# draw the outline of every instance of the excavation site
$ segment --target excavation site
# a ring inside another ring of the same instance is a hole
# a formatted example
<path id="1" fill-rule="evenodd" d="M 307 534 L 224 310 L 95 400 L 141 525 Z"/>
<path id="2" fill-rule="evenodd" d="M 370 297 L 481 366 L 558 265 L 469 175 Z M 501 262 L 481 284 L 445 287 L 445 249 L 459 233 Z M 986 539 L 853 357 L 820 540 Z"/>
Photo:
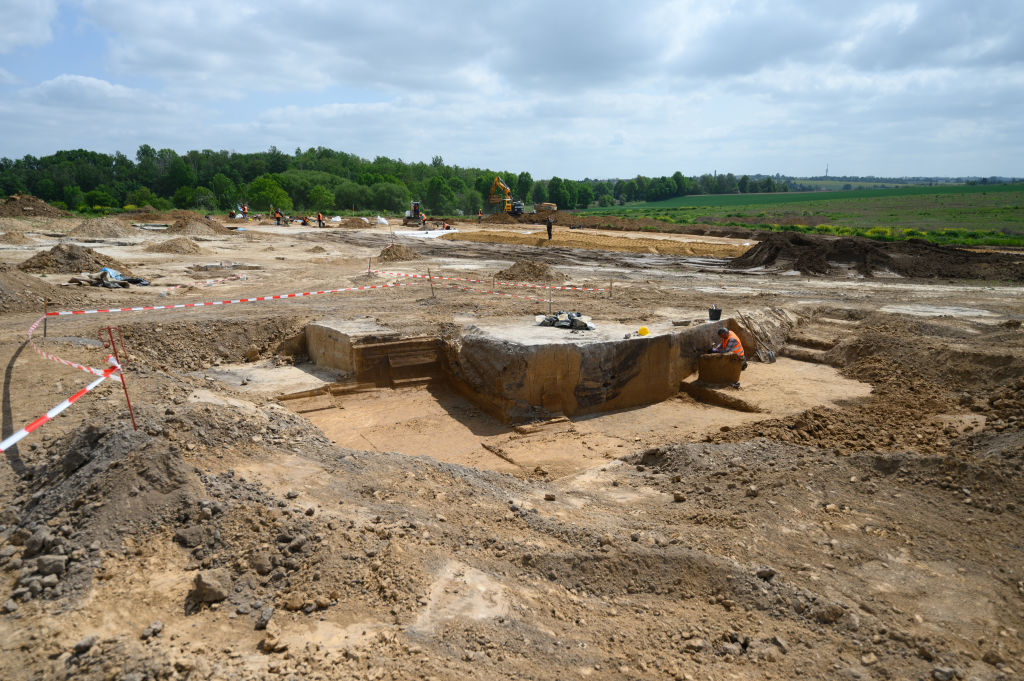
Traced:
<path id="1" fill-rule="evenodd" d="M 0 346 L 4 368 L 0 481 L 0 674 L 11 681 L 133 679 L 588 679 L 1016 679 L 1024 673 L 1024 254 L 1014 249 L 976 251 L 911 243 L 878 245 L 865 239 L 766 235 L 741 228 L 654 232 L 623 222 L 615 230 L 561 217 L 550 240 L 536 215 L 455 222 L 438 231 L 346 217 L 323 228 L 252 222 L 240 230 L 226 218 L 179 212 L 141 216 L 0 218 Z M 733 338 L 743 355 L 718 352 Z"/>

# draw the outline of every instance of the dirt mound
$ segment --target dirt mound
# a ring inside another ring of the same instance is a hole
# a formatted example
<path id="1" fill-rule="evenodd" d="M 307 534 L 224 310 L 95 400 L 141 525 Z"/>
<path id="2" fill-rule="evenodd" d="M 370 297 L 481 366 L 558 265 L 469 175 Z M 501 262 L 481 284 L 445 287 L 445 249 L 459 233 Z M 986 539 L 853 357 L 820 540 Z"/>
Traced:
<path id="1" fill-rule="evenodd" d="M 197 243 L 186 237 L 175 237 L 156 244 L 151 244 L 144 249 L 148 252 L 178 254 L 200 254 L 207 253 Z"/>
<path id="2" fill-rule="evenodd" d="M 421 256 L 409 247 L 399 244 L 392 244 L 382 250 L 378 257 L 381 262 L 390 262 L 412 260 L 419 259 Z"/>
<path id="3" fill-rule="evenodd" d="M 35 241 L 21 232 L 4 232 L 0 237 L 0 243 L 12 245 L 27 245 L 34 244 Z"/>
<path id="4" fill-rule="evenodd" d="M 213 236 L 230 233 L 230 230 L 219 225 L 212 225 L 208 220 L 189 218 L 181 218 L 176 221 L 167 229 L 165 233 L 170 234 L 179 234 L 195 236 Z"/>
<path id="5" fill-rule="evenodd" d="M 115 238 L 132 236 L 137 233 L 135 229 L 112 217 L 101 217 L 83 221 L 67 234 L 72 237 L 105 238 Z"/>
<path id="6" fill-rule="evenodd" d="M 311 248 L 306 251 L 309 253 L 326 253 L 327 251 L 328 250 L 323 247 L 318 245 Z"/>
<path id="7" fill-rule="evenodd" d="M 112 268 L 127 276 L 132 274 L 125 265 L 110 257 L 101 254 L 89 248 L 70 244 L 60 244 L 47 251 L 38 253 L 19 265 L 19 269 L 25 272 L 40 273 L 64 273 L 73 274 L 83 272 L 97 272 L 104 267 Z"/>
<path id="8" fill-rule="evenodd" d="M 516 218 L 506 213 L 502 212 L 501 213 L 497 213 L 484 217 L 483 222 L 491 224 L 515 224 L 519 222 Z"/>
<path id="9" fill-rule="evenodd" d="M 42 309 L 42 300 L 49 300 L 51 309 L 55 307 L 74 306 L 84 299 L 80 296 L 70 294 L 64 289 L 50 284 L 9 264 L 0 264 L 0 311 L 9 312 L 38 311 Z"/>
<path id="10" fill-rule="evenodd" d="M 566 277 L 553 269 L 546 263 L 527 261 L 517 261 L 511 266 L 496 273 L 495 277 L 502 280 L 519 281 L 564 281 Z"/>
<path id="11" fill-rule="evenodd" d="M 937 278 L 998 279 L 1024 282 L 1024 256 L 996 253 L 977 253 L 918 240 L 891 243 L 875 241 L 859 237 L 831 237 L 790 232 L 767 233 L 762 241 L 731 263 L 731 267 L 739 269 L 758 267 L 799 270 L 802 274 L 837 274 L 849 267 L 864 276 L 871 276 L 877 272 L 889 272 L 908 277 Z"/>
<path id="12" fill-rule="evenodd" d="M 0 207 L 0 217 L 63 217 L 70 214 L 65 211 L 58 209 L 31 195 L 17 193 L 10 196 Z"/>

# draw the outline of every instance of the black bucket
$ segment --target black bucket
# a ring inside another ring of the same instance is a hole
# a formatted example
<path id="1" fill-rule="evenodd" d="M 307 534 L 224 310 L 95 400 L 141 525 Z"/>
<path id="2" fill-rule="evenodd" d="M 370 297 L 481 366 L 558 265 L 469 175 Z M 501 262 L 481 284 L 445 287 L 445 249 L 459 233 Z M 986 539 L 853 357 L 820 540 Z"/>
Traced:
<path id="1" fill-rule="evenodd" d="M 722 309 L 717 307 L 715 308 L 709 308 L 708 313 L 708 317 L 709 321 L 718 321 L 721 319 Z"/>

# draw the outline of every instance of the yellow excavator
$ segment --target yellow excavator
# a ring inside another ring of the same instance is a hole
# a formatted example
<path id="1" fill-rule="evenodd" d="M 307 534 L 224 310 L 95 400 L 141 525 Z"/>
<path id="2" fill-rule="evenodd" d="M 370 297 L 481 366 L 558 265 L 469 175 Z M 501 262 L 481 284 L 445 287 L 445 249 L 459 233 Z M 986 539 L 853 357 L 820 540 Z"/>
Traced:
<path id="1" fill-rule="evenodd" d="M 512 200 L 511 189 L 501 180 L 500 176 L 496 176 L 487 199 L 488 203 L 497 204 L 503 204 L 503 211 L 514 216 L 522 215 L 525 209 L 523 201 Z"/>

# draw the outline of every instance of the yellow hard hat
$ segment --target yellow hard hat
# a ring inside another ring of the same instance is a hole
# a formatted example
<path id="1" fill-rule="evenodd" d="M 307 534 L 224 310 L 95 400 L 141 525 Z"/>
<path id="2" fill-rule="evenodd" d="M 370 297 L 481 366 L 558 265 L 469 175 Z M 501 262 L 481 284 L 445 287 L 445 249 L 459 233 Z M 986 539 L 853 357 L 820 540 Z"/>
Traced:
<path id="1" fill-rule="evenodd" d="M 640 336 L 644 336 L 649 335 L 650 331 L 646 326 L 642 326 L 638 329 L 638 333 Z"/>

